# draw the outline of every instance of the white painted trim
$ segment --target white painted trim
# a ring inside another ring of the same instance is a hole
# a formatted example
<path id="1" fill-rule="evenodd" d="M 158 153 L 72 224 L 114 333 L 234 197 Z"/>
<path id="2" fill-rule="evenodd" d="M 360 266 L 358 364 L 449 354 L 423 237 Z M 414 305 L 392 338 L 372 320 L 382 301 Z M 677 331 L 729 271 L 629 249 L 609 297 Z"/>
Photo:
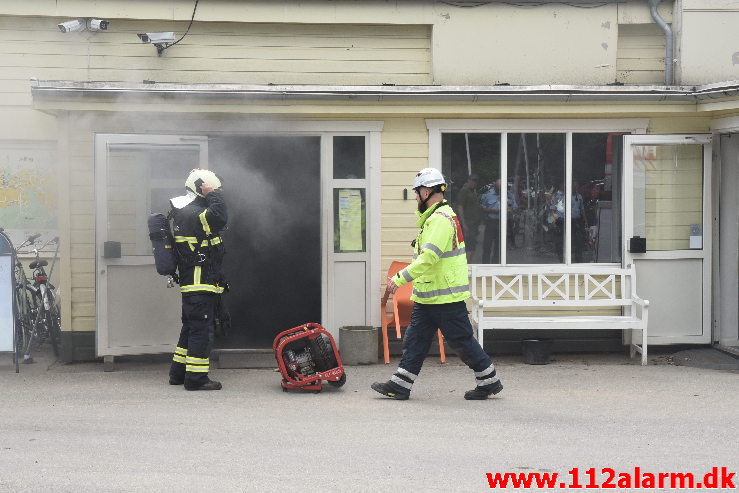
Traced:
<path id="1" fill-rule="evenodd" d="M 377 121 L 373 120 L 363 121 L 306 120 L 282 120 L 278 119 L 266 120 L 253 120 L 246 118 L 235 120 L 198 120 L 199 124 L 215 130 L 220 134 L 235 134 L 240 135 L 247 134 L 254 135 L 279 133 L 284 134 L 307 134 L 318 135 L 324 133 L 336 133 L 343 134 L 355 132 L 381 132 L 384 127 L 384 121 Z"/>
<path id="2" fill-rule="evenodd" d="M 336 307 L 334 300 L 336 292 L 334 281 L 335 264 L 341 262 L 365 262 L 365 310 L 364 319 L 366 324 L 380 325 L 377 307 L 380 303 L 380 294 L 377 288 L 380 282 L 381 244 L 381 138 L 382 122 L 372 127 L 375 130 L 355 130 L 365 122 L 352 122 L 357 124 L 354 130 L 344 127 L 338 131 L 322 133 L 322 183 L 325 188 L 322 191 L 324 224 L 325 234 L 323 238 L 324 260 L 324 271 L 328 277 L 323 283 L 322 324 L 336 338 L 340 337 L 339 329 L 334 318 Z M 366 235 L 366 252 L 334 253 L 334 224 L 333 193 L 336 188 L 359 188 L 365 190 Z M 333 137 L 349 135 L 361 136 L 365 137 L 365 179 L 333 179 Z"/>
<path id="3" fill-rule="evenodd" d="M 572 210 L 572 166 L 573 162 L 572 141 L 573 132 L 567 131 L 565 139 L 565 195 L 564 199 L 565 203 L 565 216 L 568 220 L 564 221 L 565 225 L 565 230 L 564 237 L 565 242 L 563 251 L 564 258 L 564 262 L 567 266 L 572 264 L 571 253 Z"/>
<path id="4" fill-rule="evenodd" d="M 507 149 L 507 133 L 566 133 L 566 193 L 568 198 L 571 188 L 572 146 L 572 133 L 630 132 L 634 134 L 645 134 L 649 119 L 638 119 L 425 119 L 426 125 L 429 132 L 428 143 L 429 167 L 442 170 L 441 147 L 442 133 L 463 133 L 480 132 L 499 133 L 501 137 L 501 183 L 507 187 Z M 565 243 L 564 254 L 566 259 L 571 259 L 571 223 L 566 221 Z M 501 226 L 501 261 L 504 265 L 506 261 L 503 245 L 506 245 L 507 228 Z M 501 209 L 501 224 L 506 224 L 507 211 Z M 571 200 L 566 199 L 567 217 L 571 214 Z M 627 180 L 624 172 L 624 188 Z M 504 197 L 507 203 L 507 190 Z"/>
<path id="5" fill-rule="evenodd" d="M 649 119 L 426 119 L 427 129 L 431 132 L 473 132 L 477 131 L 486 132 L 500 131 L 517 132 L 530 132 L 534 131 L 543 132 L 605 132 L 622 132 L 645 133 L 649 123 Z"/>
<path id="6" fill-rule="evenodd" d="M 634 260 L 660 260 L 683 259 L 706 259 L 707 254 L 703 252 L 703 249 L 688 249 L 684 250 L 677 250 L 649 251 L 645 253 L 631 253 L 627 252 L 630 260 L 625 263 L 630 263 Z M 624 237 L 624 241 L 631 237 Z M 704 246 L 706 240 L 704 238 Z"/>
<path id="7" fill-rule="evenodd" d="M 697 336 L 649 336 L 650 344 L 710 343 L 712 339 L 712 290 L 710 261 L 713 249 L 712 182 L 712 134 L 677 134 L 675 135 L 625 135 L 623 143 L 623 169 L 624 185 L 622 194 L 624 207 L 623 226 L 623 265 L 633 264 L 634 260 L 703 259 L 702 313 L 703 333 Z M 634 161 L 631 149 L 633 145 L 687 145 L 698 144 L 703 145 L 703 249 L 696 250 L 649 251 L 643 254 L 631 254 L 627 248 L 627 241 L 633 234 L 633 183 Z"/>
<path id="8" fill-rule="evenodd" d="M 649 134 L 647 135 L 636 135 L 624 136 L 624 138 L 629 137 L 629 140 L 633 142 L 632 145 L 695 145 L 699 144 L 704 145 L 710 145 L 712 141 L 712 134 L 669 134 L 663 135 Z"/>
<path id="9" fill-rule="evenodd" d="M 367 319 L 372 327 L 381 326 L 379 305 L 381 296 L 380 292 L 381 280 L 381 274 L 380 270 L 381 262 L 381 171 L 382 164 L 381 153 L 381 130 L 370 131 L 369 142 L 369 180 L 367 194 L 367 211 L 368 215 L 367 222 L 368 240 L 367 244 L 370 249 L 369 266 L 369 284 L 366 297 L 368 304 L 368 315 Z"/>
<path id="10" fill-rule="evenodd" d="M 199 146 L 200 166 L 204 168 L 208 167 L 208 138 L 204 136 L 133 134 L 109 134 L 101 133 L 94 136 L 95 204 L 95 252 L 96 332 L 96 356 L 112 356 L 126 354 L 140 354 L 142 349 L 146 349 L 145 353 L 166 352 L 171 350 L 171 345 L 163 346 L 159 345 L 151 346 L 110 347 L 109 340 L 107 290 L 108 286 L 107 265 L 145 265 L 154 263 L 153 257 L 126 256 L 119 259 L 102 260 L 102 245 L 106 240 L 108 211 L 107 194 L 108 150 L 111 145 L 122 145 L 129 144 L 134 148 L 138 145 L 157 145 L 180 146 L 184 144 Z"/>
<path id="11" fill-rule="evenodd" d="M 735 132 L 739 131 L 739 116 L 732 116 L 730 117 L 717 118 L 711 121 L 710 127 L 711 131 L 716 132 Z"/>
<path id="12" fill-rule="evenodd" d="M 320 138 L 320 157 L 321 189 L 320 193 L 321 207 L 321 236 L 322 240 L 321 255 L 321 272 L 325 274 L 321 278 L 321 325 L 330 330 L 334 306 L 333 299 L 330 295 L 334 269 L 334 264 L 330 256 L 333 251 L 333 236 L 332 179 L 333 145 L 332 136 L 325 134 Z"/>
<path id="13" fill-rule="evenodd" d="M 506 132 L 501 133 L 500 149 L 501 189 L 499 195 L 500 208 L 499 235 L 499 240 L 496 245 L 499 250 L 500 261 L 504 266 L 507 261 L 507 248 L 504 247 L 507 245 L 507 233 L 508 185 L 508 161 L 507 163 L 508 150 L 507 141 L 508 133 Z"/>

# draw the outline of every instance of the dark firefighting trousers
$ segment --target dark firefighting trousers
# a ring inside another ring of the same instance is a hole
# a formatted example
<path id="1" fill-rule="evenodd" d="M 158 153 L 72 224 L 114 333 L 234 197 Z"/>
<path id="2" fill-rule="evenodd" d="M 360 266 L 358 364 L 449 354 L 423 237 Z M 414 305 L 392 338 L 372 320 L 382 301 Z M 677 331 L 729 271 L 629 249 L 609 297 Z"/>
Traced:
<path id="1" fill-rule="evenodd" d="M 438 328 L 442 333 L 447 343 L 467 366 L 474 371 L 476 386 L 487 386 L 499 381 L 491 358 L 487 355 L 474 337 L 465 302 L 461 301 L 447 304 L 428 304 L 414 303 L 410 323 L 404 337 L 402 357 L 398 369 L 391 378 L 391 382 L 396 385 L 398 391 L 409 392 L 422 367 Z"/>
<path id="2" fill-rule="evenodd" d="M 209 362 L 209 355 L 212 347 L 215 307 L 218 295 L 208 293 L 182 295 L 182 327 L 178 343 L 174 353 L 170 371 L 170 379 L 176 381 L 183 381 L 186 388 L 198 387 L 208 382 Z"/>

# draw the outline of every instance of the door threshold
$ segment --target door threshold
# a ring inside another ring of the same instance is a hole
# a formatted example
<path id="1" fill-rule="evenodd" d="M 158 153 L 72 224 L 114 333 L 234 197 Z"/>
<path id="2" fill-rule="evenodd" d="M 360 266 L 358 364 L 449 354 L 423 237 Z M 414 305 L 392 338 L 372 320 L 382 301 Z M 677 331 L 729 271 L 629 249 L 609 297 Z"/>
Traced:
<path id="1" fill-rule="evenodd" d="M 731 346 L 719 344 L 715 344 L 714 347 L 720 351 L 733 356 L 735 357 L 739 357 L 739 346 Z"/>
<path id="2" fill-rule="evenodd" d="M 276 368 L 277 364 L 275 359 L 273 350 L 268 348 L 262 349 L 214 349 L 211 353 L 211 358 L 218 360 L 218 368 L 223 369 L 233 369 Z"/>

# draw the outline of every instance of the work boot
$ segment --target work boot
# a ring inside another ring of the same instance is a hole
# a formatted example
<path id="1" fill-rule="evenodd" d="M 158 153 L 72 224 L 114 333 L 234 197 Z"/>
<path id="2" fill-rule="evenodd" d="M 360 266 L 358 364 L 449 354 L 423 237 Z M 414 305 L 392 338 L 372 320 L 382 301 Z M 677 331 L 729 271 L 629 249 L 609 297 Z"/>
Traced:
<path id="1" fill-rule="evenodd" d="M 221 390 L 222 386 L 220 382 L 212 380 L 208 380 L 207 382 L 200 386 L 192 387 L 185 386 L 185 389 L 189 391 L 204 390 Z"/>
<path id="2" fill-rule="evenodd" d="M 169 384 L 172 385 L 183 385 L 184 383 L 184 378 L 182 378 L 182 379 L 171 376 L 169 378 Z"/>
<path id="3" fill-rule="evenodd" d="M 375 382 L 370 387 L 377 392 L 393 399 L 400 400 L 408 400 L 409 398 L 410 392 L 401 388 L 389 381 L 385 383 Z"/>
<path id="4" fill-rule="evenodd" d="M 497 394 L 502 391 L 503 387 L 502 383 L 498 381 L 491 384 L 483 386 L 477 386 L 475 389 L 467 391 L 464 395 L 464 399 L 469 400 L 485 400 L 491 395 Z"/>

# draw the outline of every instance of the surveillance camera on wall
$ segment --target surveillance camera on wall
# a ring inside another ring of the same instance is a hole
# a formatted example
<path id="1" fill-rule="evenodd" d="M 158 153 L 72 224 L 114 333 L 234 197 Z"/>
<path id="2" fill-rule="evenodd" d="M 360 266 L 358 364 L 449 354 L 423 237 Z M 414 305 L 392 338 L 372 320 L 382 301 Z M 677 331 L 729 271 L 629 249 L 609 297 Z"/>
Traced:
<path id="1" fill-rule="evenodd" d="M 58 24 L 58 27 L 62 33 L 82 31 L 85 29 L 85 23 L 78 19 L 74 19 Z"/>
<path id="2" fill-rule="evenodd" d="M 93 19 L 88 19 L 87 26 L 88 30 L 92 32 L 107 30 L 109 26 L 110 22 L 106 20 L 100 19 Z"/>
<path id="3" fill-rule="evenodd" d="M 157 44 L 170 43 L 175 41 L 175 32 L 155 32 L 153 33 L 139 33 L 138 36 L 143 43 Z"/>

